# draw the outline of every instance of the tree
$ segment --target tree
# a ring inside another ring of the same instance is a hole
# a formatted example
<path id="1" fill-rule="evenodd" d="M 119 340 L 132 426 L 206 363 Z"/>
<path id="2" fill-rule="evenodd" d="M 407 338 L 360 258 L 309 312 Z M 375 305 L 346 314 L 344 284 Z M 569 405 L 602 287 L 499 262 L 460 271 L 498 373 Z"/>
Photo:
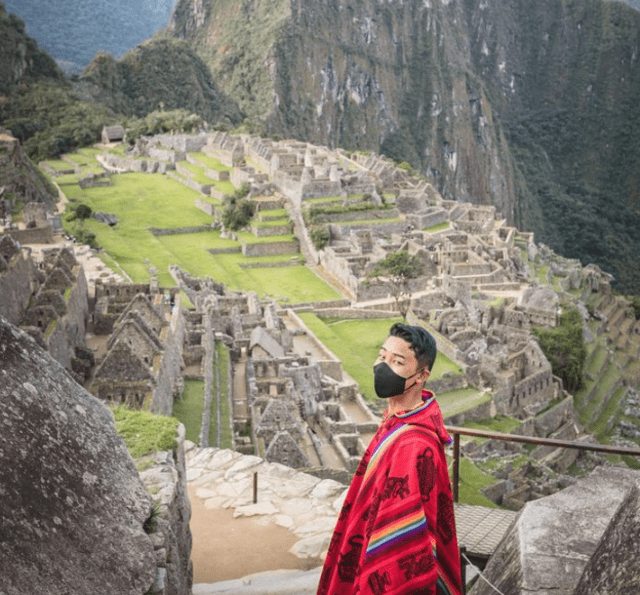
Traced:
<path id="1" fill-rule="evenodd" d="M 376 264 L 371 272 L 367 277 L 371 279 L 376 278 L 384 279 L 388 285 L 391 293 L 395 300 L 397 308 L 404 320 L 410 306 L 410 280 L 419 276 L 421 269 L 421 261 L 416 255 L 412 256 L 405 250 L 401 250 L 390 254 Z"/>
<path id="2" fill-rule="evenodd" d="M 538 339 L 541 349 L 551 364 L 553 373 L 562 379 L 564 387 L 568 392 L 575 393 L 583 384 L 583 371 L 587 353 L 583 331 L 582 317 L 576 308 L 570 308 L 561 314 L 558 328 L 533 328 L 532 332 Z"/>
<path id="3" fill-rule="evenodd" d="M 222 215 L 222 222 L 225 228 L 232 231 L 236 231 L 248 225 L 255 211 L 255 203 L 246 197 L 250 191 L 250 184 L 244 184 L 241 188 L 237 189 L 232 195 L 225 195 L 223 198 L 225 205 Z"/>

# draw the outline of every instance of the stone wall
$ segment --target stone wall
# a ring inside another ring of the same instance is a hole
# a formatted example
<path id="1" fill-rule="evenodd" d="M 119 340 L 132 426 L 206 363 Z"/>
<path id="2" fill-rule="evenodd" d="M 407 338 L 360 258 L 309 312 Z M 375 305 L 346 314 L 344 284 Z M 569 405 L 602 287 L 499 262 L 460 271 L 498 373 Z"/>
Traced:
<path id="1" fill-rule="evenodd" d="M 402 233 L 407 226 L 407 222 L 404 220 L 374 224 L 353 222 L 347 223 L 331 223 L 330 226 L 331 237 L 337 240 L 348 240 L 351 232 L 363 229 L 372 229 L 376 235 L 385 236 L 389 236 L 395 233 Z"/>
<path id="2" fill-rule="evenodd" d="M 99 299 L 103 297 L 111 297 L 120 302 L 130 302 L 137 294 L 141 293 L 146 295 L 150 294 L 150 284 L 134 284 L 130 283 L 126 284 L 111 283 L 102 283 L 99 279 L 96 280 L 95 295 L 96 299 Z"/>
<path id="3" fill-rule="evenodd" d="M 194 233 L 198 233 L 207 231 L 211 231 L 211 226 L 207 225 L 200 226 L 189 227 L 173 228 L 157 228 L 153 227 L 147 228 L 153 235 L 157 236 L 176 235 Z"/>
<path id="4" fill-rule="evenodd" d="M 53 235 L 53 231 L 52 227 L 47 225 L 47 226 L 18 230 L 12 230 L 9 232 L 13 239 L 21 244 L 50 244 L 54 242 Z"/>
<path id="5" fill-rule="evenodd" d="M 213 217 L 215 214 L 216 207 L 212 204 L 198 198 L 195 201 L 195 206 L 202 211 L 208 215 Z"/>
<path id="6" fill-rule="evenodd" d="M 175 151 L 179 151 L 185 153 L 200 151 L 208 142 L 208 135 L 197 135 L 178 134 L 174 135 L 157 135 L 152 138 L 164 147 Z"/>
<path id="7" fill-rule="evenodd" d="M 185 428 L 181 423 L 178 428 L 177 448 L 173 451 L 160 451 L 137 461 L 146 468 L 140 472 L 140 478 L 153 497 L 158 506 L 157 530 L 149 536 L 154 545 L 157 564 L 156 577 L 153 591 L 154 595 L 187 595 L 191 592 L 193 577 L 193 567 L 191 559 L 192 537 L 189 525 L 191 514 L 191 507 L 187 490 L 185 452 Z M 148 467 L 149 461 L 153 464 Z"/>
<path id="8" fill-rule="evenodd" d="M 211 185 L 202 184 L 194 180 L 189 177 L 184 177 L 184 175 L 178 175 L 171 172 L 167 172 L 167 176 L 184 185 L 202 194 L 206 195 L 210 195 L 211 191 Z M 177 166 L 178 169 L 180 166 Z"/>
<path id="9" fill-rule="evenodd" d="M 294 253 L 298 251 L 298 241 L 281 241 L 279 242 L 268 242 L 262 243 L 242 244 L 242 252 L 244 256 L 256 256 L 279 255 Z"/>

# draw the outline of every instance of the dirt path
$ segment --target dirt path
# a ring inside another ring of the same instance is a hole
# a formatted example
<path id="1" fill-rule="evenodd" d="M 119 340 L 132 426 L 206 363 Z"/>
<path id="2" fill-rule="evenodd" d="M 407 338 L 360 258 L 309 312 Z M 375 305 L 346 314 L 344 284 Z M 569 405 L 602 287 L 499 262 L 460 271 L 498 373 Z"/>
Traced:
<path id="1" fill-rule="evenodd" d="M 299 538 L 284 528 L 272 524 L 267 526 L 261 525 L 256 519 L 244 517 L 233 519 L 233 509 L 207 509 L 204 505 L 204 501 L 196 496 L 197 488 L 189 486 L 188 490 L 190 496 L 192 511 L 190 526 L 193 538 L 192 557 L 194 569 L 194 583 L 209 583 L 240 578 L 253 573 L 281 569 L 293 569 L 308 570 L 316 567 L 322 563 L 316 559 L 307 560 L 299 559 L 288 551 Z"/>

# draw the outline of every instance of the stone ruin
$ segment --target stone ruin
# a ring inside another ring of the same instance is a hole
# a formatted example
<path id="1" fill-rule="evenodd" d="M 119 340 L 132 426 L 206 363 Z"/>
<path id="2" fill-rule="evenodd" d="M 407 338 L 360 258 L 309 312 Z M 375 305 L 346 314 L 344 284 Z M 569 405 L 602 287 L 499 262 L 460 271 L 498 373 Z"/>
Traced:
<path id="1" fill-rule="evenodd" d="M 171 415 L 173 410 L 173 399 L 181 383 L 181 373 L 183 365 L 183 346 L 186 329 L 186 320 L 181 311 L 180 297 L 175 290 L 159 290 L 157 283 L 145 284 L 129 284 L 103 283 L 97 279 L 95 290 L 95 307 L 93 315 L 92 328 L 96 336 L 108 336 L 105 353 L 96 358 L 96 369 L 87 387 L 93 394 L 108 402 L 123 403 L 135 408 L 144 408 L 158 414 Z"/>
<path id="2" fill-rule="evenodd" d="M 286 204 L 307 261 L 319 265 L 343 287 L 350 301 L 315 307 L 319 313 L 352 317 L 380 316 L 396 310 L 386 280 L 368 278 L 375 264 L 394 251 L 406 250 L 421 261 L 421 274 L 411 281 L 410 318 L 429 327 L 438 340 L 439 349 L 462 367 L 463 376 L 442 379 L 432 386 L 438 392 L 471 386 L 491 394 L 491 401 L 450 418 L 449 423 L 502 414 L 521 419 L 528 431 L 572 439 L 579 435 L 570 401 L 530 333 L 532 325 L 556 326 L 559 309 L 557 292 L 538 286 L 529 266 L 537 258 L 550 262 L 549 275 L 562 276 L 562 290 L 607 291 L 611 279 L 595 267 L 585 268 L 534 243 L 532 236 L 508 226 L 494 208 L 444 200 L 428 182 L 416 180 L 383 157 L 332 150 L 295 141 L 278 141 L 218 133 L 203 135 L 165 135 L 139 141 L 138 157 L 158 158 L 171 167 L 188 158 L 187 151 L 199 150 L 233 167 L 232 178 L 251 183 L 251 196 Z M 109 336 L 106 352 L 100 356 L 91 390 L 106 398 L 170 414 L 174 397 L 180 394 L 184 371 L 206 379 L 209 374 L 205 365 L 216 341 L 223 341 L 231 351 L 234 370 L 244 370 L 247 396 L 234 396 L 235 445 L 239 450 L 266 453 L 271 445 L 264 439 L 282 431 L 307 445 L 302 449 L 310 463 L 324 464 L 323 449 L 327 441 L 347 470 L 363 450 L 361 435 L 366 437 L 375 419 L 355 388 L 344 385 L 340 363 L 330 356 L 317 359 L 293 351 L 296 330 L 283 323 L 295 317 L 259 302 L 255 295 L 232 293 L 210 280 L 196 280 L 174 270 L 174 276 L 196 307 L 195 311 L 184 312 L 175 293 L 152 286 L 106 284 L 98 288 L 92 323 L 95 334 Z M 344 221 L 337 216 L 325 219 L 331 230 L 331 242 L 322 250 L 315 250 L 301 215 L 308 198 L 338 195 L 348 204 L 356 193 L 368 194 L 373 210 L 364 211 L 367 218 L 387 200 L 387 209 L 398 221 L 360 224 L 357 214 Z M 273 399 L 288 399 L 295 421 L 281 429 L 271 417 Z M 506 478 L 507 491 L 494 497 L 522 504 L 527 495 L 517 476 Z M 370 421 L 353 423 L 343 404 L 356 401 Z M 541 461 L 553 456 L 560 471 L 571 461 L 540 450 Z M 60 306 L 58 299 L 50 296 L 42 315 Z M 543 411 L 551 401 L 558 403 L 551 412 Z M 490 456 L 482 448 L 475 456 Z M 154 310 L 156 322 L 148 320 Z"/>
<path id="3" fill-rule="evenodd" d="M 30 247 L 21 247 L 10 234 L 0 235 L 0 293 L 3 297 L 0 303 L 0 315 L 22 328 L 82 383 L 91 364 L 90 356 L 85 349 L 85 336 L 89 314 L 88 291 L 84 270 L 77 262 L 71 249 L 56 247 L 42 250 L 37 261 Z"/>

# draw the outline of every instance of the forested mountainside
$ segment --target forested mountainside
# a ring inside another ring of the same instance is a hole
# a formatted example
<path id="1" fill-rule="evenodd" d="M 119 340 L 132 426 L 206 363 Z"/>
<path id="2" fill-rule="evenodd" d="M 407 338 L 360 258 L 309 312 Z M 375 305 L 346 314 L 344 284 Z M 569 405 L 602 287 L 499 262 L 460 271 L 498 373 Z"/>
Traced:
<path id="1" fill-rule="evenodd" d="M 108 54 L 100 54 L 95 57 L 79 78 L 75 88 L 80 89 L 85 98 L 94 100 L 121 114 L 140 117 L 159 109 L 171 110 L 182 109 L 196 113 L 208 122 L 225 122 L 230 125 L 236 125 L 242 121 L 241 113 L 236 103 L 219 90 L 208 68 L 186 42 L 173 39 L 151 39 L 129 51 L 119 60 Z"/>
<path id="2" fill-rule="evenodd" d="M 597 0 L 493 0 L 362 0 L 352 3 L 322 0 L 178 0 L 168 27 L 169 34 L 187 40 L 211 70 L 217 83 L 251 116 L 265 119 L 267 131 L 331 146 L 379 151 L 400 161 L 407 161 L 431 178 L 446 197 L 497 206 L 510 221 L 565 255 L 598 264 L 615 276 L 618 289 L 640 293 L 640 272 L 633 257 L 640 251 L 640 169 L 640 72 L 637 58 L 640 33 L 640 13 L 627 4 Z"/>
<path id="3" fill-rule="evenodd" d="M 94 143 L 105 125 L 130 122 L 132 118 L 143 118 L 158 109 L 168 113 L 167 122 L 178 121 L 193 112 L 205 121 L 223 123 L 231 127 L 242 122 L 241 113 L 234 101 L 229 99 L 216 85 L 209 70 L 186 42 L 173 39 L 152 39 L 133 49 L 117 61 L 111 55 L 99 53 L 81 76 L 66 77 L 50 56 L 39 48 L 35 40 L 26 34 L 25 23 L 17 16 L 6 12 L 4 3 L 0 0 L 0 123 L 21 141 L 26 153 L 36 161 Z"/>

